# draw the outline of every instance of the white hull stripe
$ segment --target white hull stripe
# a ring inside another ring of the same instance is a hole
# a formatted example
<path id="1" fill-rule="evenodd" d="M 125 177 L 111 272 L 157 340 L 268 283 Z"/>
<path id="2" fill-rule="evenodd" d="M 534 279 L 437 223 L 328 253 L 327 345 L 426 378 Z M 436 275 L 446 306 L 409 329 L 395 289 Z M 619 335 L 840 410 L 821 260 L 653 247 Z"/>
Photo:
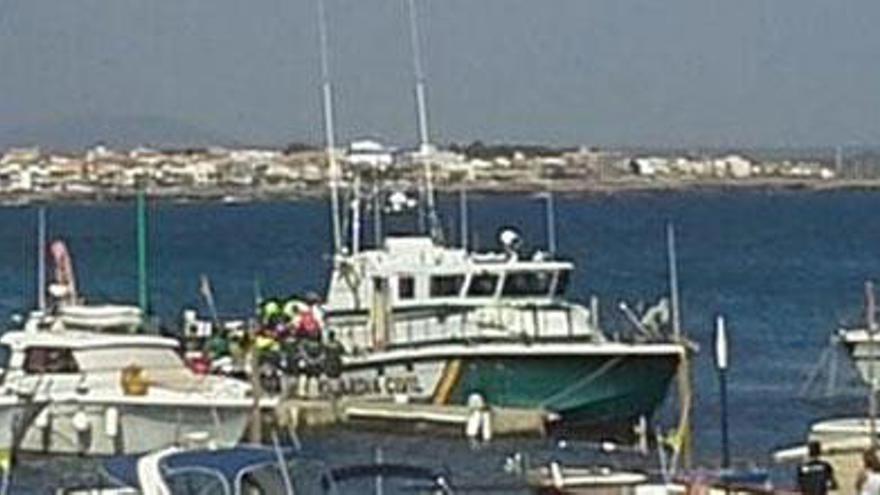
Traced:
<path id="1" fill-rule="evenodd" d="M 345 361 L 346 365 L 360 366 L 391 361 L 446 359 L 453 357 L 547 357 L 554 356 L 577 357 L 625 357 L 629 356 L 666 357 L 681 357 L 685 351 L 682 345 L 670 344 L 631 344 L 609 343 L 553 343 L 549 344 L 533 343 L 529 344 L 515 343 L 480 343 L 478 344 L 443 344 L 382 351 L 374 351 L 361 356 L 348 357 Z"/>

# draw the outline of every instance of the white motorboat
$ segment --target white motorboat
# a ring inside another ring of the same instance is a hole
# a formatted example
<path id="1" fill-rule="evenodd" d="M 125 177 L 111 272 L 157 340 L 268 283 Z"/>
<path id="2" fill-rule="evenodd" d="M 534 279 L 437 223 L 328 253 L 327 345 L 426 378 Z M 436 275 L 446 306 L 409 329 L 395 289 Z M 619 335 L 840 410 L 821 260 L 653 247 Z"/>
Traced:
<path id="1" fill-rule="evenodd" d="M 196 375 L 184 365 L 179 353 L 177 341 L 157 336 L 101 332 L 101 324 L 92 326 L 92 331 L 72 330 L 67 327 L 63 315 L 71 312 L 66 310 L 57 317 L 35 312 L 22 330 L 6 332 L 0 339 L 0 345 L 9 356 L 4 384 L 12 389 L 33 391 L 34 400 L 48 402 L 24 433 L 21 444 L 22 451 L 95 455 L 145 452 L 173 445 L 196 442 L 222 447 L 236 445 L 247 426 L 254 401 L 249 395 L 249 384 L 229 378 Z M 119 307 L 117 312 L 106 306 L 99 309 L 100 321 L 117 328 L 121 322 L 112 314 L 132 313 L 131 308 Z M 89 310 L 73 310 L 80 324 Z"/>

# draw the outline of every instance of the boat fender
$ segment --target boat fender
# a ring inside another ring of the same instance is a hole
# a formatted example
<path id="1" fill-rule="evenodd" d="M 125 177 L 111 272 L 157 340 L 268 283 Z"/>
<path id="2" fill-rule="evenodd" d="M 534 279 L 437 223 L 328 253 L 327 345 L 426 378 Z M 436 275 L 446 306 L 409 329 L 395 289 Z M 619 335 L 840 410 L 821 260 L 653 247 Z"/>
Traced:
<path id="1" fill-rule="evenodd" d="M 484 399 L 481 394 L 477 393 L 472 393 L 468 396 L 467 403 L 467 407 L 471 410 L 480 410 L 485 408 L 486 404 Z"/>
<path id="2" fill-rule="evenodd" d="M 41 429 L 45 429 L 49 427 L 50 423 L 50 417 L 51 413 L 49 408 L 44 408 L 37 416 L 34 420 L 34 424 L 37 428 Z"/>
<path id="3" fill-rule="evenodd" d="M 483 413 L 486 406 L 484 399 L 479 393 L 473 393 L 468 396 L 467 402 L 467 406 L 470 411 L 465 426 L 465 434 L 467 438 L 474 439 L 483 436 L 483 423 L 484 417 Z"/>
<path id="4" fill-rule="evenodd" d="M 465 427 L 465 434 L 467 438 L 472 439 L 476 439 L 480 433 L 482 429 L 482 416 L 481 411 L 477 410 L 473 410 L 469 415 L 466 422 Z"/>
<path id="5" fill-rule="evenodd" d="M 558 462 L 554 461 L 550 463 L 550 472 L 552 484 L 554 488 L 560 489 L 564 487 L 565 483 L 561 467 Z"/>
<path id="6" fill-rule="evenodd" d="M 105 411 L 104 424 L 105 434 L 109 437 L 116 437 L 119 433 L 119 410 L 115 407 L 108 407 Z"/>
<path id="7" fill-rule="evenodd" d="M 480 413 L 481 435 L 483 441 L 487 442 L 491 441 L 492 437 L 492 424 L 491 411 L 487 409 L 483 409 Z"/>
<path id="8" fill-rule="evenodd" d="M 91 427 L 87 414 L 82 410 L 78 410 L 73 416 L 71 422 L 74 429 L 79 433 L 86 433 Z"/>

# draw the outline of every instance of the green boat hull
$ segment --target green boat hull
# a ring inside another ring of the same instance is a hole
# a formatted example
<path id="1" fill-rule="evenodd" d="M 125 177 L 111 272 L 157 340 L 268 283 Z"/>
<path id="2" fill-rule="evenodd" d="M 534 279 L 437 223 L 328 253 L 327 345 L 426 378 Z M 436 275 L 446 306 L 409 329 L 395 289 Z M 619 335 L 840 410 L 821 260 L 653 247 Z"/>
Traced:
<path id="1" fill-rule="evenodd" d="M 476 357 L 463 359 L 458 380 L 450 396 L 450 403 L 465 403 L 471 394 L 478 393 L 490 404 L 504 406 L 529 408 L 540 407 L 561 415 L 563 422 L 590 425 L 629 423 L 643 416 L 649 418 L 664 399 L 678 364 L 678 356 L 670 354 L 662 355 L 596 356 Z"/>

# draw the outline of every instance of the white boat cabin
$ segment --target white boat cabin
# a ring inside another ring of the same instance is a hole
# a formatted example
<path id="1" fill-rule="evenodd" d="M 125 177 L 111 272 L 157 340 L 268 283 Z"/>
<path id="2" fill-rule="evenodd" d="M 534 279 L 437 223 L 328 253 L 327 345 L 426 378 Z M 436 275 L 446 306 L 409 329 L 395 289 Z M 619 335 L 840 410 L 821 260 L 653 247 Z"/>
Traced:
<path id="1" fill-rule="evenodd" d="M 573 266 L 572 262 L 550 259 L 546 253 L 538 252 L 530 258 L 521 258 L 513 248 L 500 252 L 479 253 L 443 246 L 424 236 L 386 238 L 383 247 L 337 258 L 326 299 L 327 320 L 350 347 L 363 350 L 457 339 L 578 337 L 599 340 L 603 339 L 586 307 L 565 301 L 564 295 Z"/>
<path id="2" fill-rule="evenodd" d="M 111 306 L 95 308 L 101 316 L 97 321 L 106 325 L 97 325 L 87 329 L 83 317 L 90 311 L 74 312 L 78 317 L 74 319 L 72 328 L 66 325 L 65 313 L 61 312 L 56 316 L 46 316 L 39 312 L 32 314 L 23 330 L 6 332 L 0 339 L 0 362 L 7 385 L 11 382 L 20 387 L 51 381 L 52 393 L 93 393 L 115 395 L 126 395 L 121 379 L 126 369 L 139 369 L 155 386 L 149 388 L 149 396 L 177 395 L 181 393 L 220 391 L 222 387 L 218 380 L 196 376 L 184 363 L 176 340 L 152 335 L 137 335 L 106 332 L 108 328 L 121 331 L 127 328 L 126 321 L 118 319 L 116 315 L 128 312 L 124 307 L 117 307 L 118 311 L 113 311 Z M 248 387 L 243 383 L 234 390 L 223 390 L 224 395 L 241 396 Z"/>
<path id="3" fill-rule="evenodd" d="M 331 278 L 326 304 L 328 311 L 365 309 L 376 295 L 389 297 L 394 307 L 455 304 L 468 304 L 481 305 L 500 300 L 510 303 L 547 303 L 560 299 L 564 294 L 573 263 L 547 259 L 544 253 L 539 252 L 531 259 L 520 259 L 516 252 L 496 253 L 473 253 L 436 244 L 430 237 L 388 237 L 382 249 L 370 250 L 340 259 Z"/>

